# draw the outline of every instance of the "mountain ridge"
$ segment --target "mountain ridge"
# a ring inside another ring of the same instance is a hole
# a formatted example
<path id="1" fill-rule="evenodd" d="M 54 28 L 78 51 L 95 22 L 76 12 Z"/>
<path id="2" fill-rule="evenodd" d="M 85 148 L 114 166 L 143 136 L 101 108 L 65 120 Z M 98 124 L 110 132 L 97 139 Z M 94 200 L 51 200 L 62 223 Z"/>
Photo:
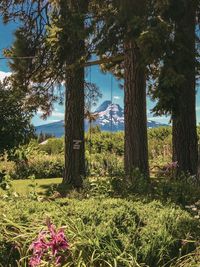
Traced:
<path id="1" fill-rule="evenodd" d="M 107 100 L 106 100 L 93 112 L 98 115 L 98 116 L 95 122 L 92 122 L 92 126 L 99 125 L 102 131 L 111 131 L 115 132 L 124 130 L 124 109 L 118 104 L 112 103 L 111 101 Z M 47 124 L 38 126 L 36 126 L 36 133 L 40 135 L 41 132 L 46 133 L 60 137 L 64 135 L 64 120 L 60 120 L 60 121 Z M 154 128 L 162 126 L 166 126 L 168 125 L 164 124 L 151 120 L 148 120 L 147 123 L 148 128 Z M 85 131 L 89 130 L 90 125 L 89 121 L 85 118 Z"/>

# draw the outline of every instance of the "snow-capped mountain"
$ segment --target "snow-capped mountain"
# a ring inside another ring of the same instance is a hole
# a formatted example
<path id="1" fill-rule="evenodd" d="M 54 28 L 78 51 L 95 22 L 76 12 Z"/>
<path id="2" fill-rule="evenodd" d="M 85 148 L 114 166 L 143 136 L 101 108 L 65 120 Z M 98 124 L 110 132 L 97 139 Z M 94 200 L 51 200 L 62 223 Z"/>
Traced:
<path id="1" fill-rule="evenodd" d="M 102 130 L 109 131 L 116 131 L 123 130 L 124 128 L 124 111 L 120 106 L 120 105 L 112 103 L 111 101 L 104 101 L 95 111 L 95 112 L 98 116 L 97 120 L 96 120 L 95 124 L 100 126 Z"/>
<path id="2" fill-rule="evenodd" d="M 114 132 L 119 131 L 123 131 L 124 129 L 124 109 L 117 104 L 115 104 L 110 101 L 104 101 L 94 112 L 97 116 L 97 117 L 96 121 L 92 122 L 92 126 L 99 125 L 102 131 L 112 131 Z M 58 137 L 62 136 L 64 133 L 64 120 L 44 125 L 38 126 L 36 128 L 36 133 L 40 134 L 40 132 L 52 134 Z M 147 123 L 148 128 L 154 128 L 162 126 L 166 126 L 166 124 L 162 124 L 158 122 L 150 120 Z M 86 132 L 88 130 L 90 125 L 87 119 L 85 121 L 85 128 Z"/>

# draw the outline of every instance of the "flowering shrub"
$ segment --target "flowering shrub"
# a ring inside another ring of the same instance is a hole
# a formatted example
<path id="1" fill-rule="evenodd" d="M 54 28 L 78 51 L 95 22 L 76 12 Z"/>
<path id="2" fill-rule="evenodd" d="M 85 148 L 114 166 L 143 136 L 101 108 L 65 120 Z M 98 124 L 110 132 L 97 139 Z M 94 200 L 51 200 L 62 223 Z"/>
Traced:
<path id="1" fill-rule="evenodd" d="M 171 178 L 175 178 L 174 177 L 176 173 L 177 168 L 178 170 L 179 164 L 178 166 L 178 161 L 174 162 L 172 162 L 167 164 L 163 167 L 164 171 L 164 173 L 166 176 L 170 176 Z"/>
<path id="2" fill-rule="evenodd" d="M 55 224 L 54 226 L 50 221 L 51 220 L 47 220 L 47 226 L 48 230 L 44 230 L 40 232 L 36 240 L 31 244 L 30 249 L 32 252 L 32 257 L 30 258 L 29 265 L 33 267 L 41 266 L 43 263 L 48 262 L 48 266 L 60 266 L 66 259 L 68 255 L 69 249 L 69 244 L 65 236 L 63 228 L 56 230 Z"/>
<path id="3" fill-rule="evenodd" d="M 177 160 L 176 162 L 172 162 L 167 164 L 168 165 L 165 165 L 167 171 L 170 170 L 171 170 L 175 169 L 179 167 L 178 162 Z"/>

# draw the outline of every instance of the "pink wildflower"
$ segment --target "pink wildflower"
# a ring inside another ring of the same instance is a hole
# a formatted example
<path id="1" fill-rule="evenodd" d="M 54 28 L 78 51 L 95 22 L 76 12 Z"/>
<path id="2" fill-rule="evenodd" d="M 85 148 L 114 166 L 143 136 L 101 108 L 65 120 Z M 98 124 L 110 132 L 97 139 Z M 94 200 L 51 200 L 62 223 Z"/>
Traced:
<path id="1" fill-rule="evenodd" d="M 49 262 L 53 262 L 58 267 L 65 257 L 62 253 L 69 250 L 69 245 L 65 236 L 63 228 L 56 231 L 56 227 L 48 221 L 47 224 L 48 229 L 49 230 L 40 232 L 37 239 L 31 244 L 30 249 L 33 253 L 33 255 L 30 260 L 29 264 L 31 267 L 35 267 L 39 266 L 42 260 L 45 260 Z"/>
<path id="2" fill-rule="evenodd" d="M 178 162 L 177 160 L 176 162 L 172 162 L 167 164 L 166 167 L 166 171 L 169 171 L 175 169 L 179 167 Z"/>
<path id="3" fill-rule="evenodd" d="M 32 267 L 36 267 L 40 265 L 41 261 L 41 257 L 40 257 L 37 255 L 33 257 L 30 259 L 29 265 Z"/>
<path id="4" fill-rule="evenodd" d="M 51 225 L 48 226 L 49 231 L 51 236 L 51 240 L 48 244 L 48 246 L 52 249 L 52 253 L 55 257 L 56 256 L 58 252 L 67 250 L 69 249 L 69 245 L 67 241 L 65 236 L 64 231 L 65 230 L 61 229 L 56 232 L 55 227 L 55 226 L 51 224 Z"/>

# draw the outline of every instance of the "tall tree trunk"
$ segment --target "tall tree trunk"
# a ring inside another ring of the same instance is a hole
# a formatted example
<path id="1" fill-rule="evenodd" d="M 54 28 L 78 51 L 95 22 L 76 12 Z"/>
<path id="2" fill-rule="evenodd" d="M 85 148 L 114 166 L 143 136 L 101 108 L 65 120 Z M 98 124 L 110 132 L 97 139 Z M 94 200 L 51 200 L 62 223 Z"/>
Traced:
<path id="1" fill-rule="evenodd" d="M 124 97 L 125 113 L 125 170 L 127 175 L 130 175 L 132 171 L 137 167 L 141 172 L 147 176 L 149 175 L 148 155 L 147 134 L 147 126 L 146 103 L 146 86 L 145 67 L 142 66 L 140 60 L 140 53 L 138 47 L 134 41 L 127 41 L 125 44 L 125 82 L 124 91 L 125 99 Z"/>
<path id="2" fill-rule="evenodd" d="M 66 89 L 65 112 L 65 170 L 63 182 L 71 185 L 76 188 L 82 187 L 82 181 L 85 174 L 85 160 L 84 129 L 84 68 L 80 68 L 72 71 L 70 76 L 68 73 L 68 78 L 66 82 Z"/>
<path id="3" fill-rule="evenodd" d="M 88 5 L 88 1 L 77 0 L 69 1 L 69 5 L 72 12 L 72 16 L 79 14 L 80 15 L 79 20 L 76 18 L 77 23 L 74 27 L 71 39 L 71 48 L 72 52 L 66 60 L 67 66 L 74 66 L 71 70 L 67 69 L 66 72 L 66 88 L 65 111 L 65 170 L 64 174 L 63 183 L 71 185 L 73 187 L 78 188 L 82 187 L 83 178 L 85 175 L 85 152 L 84 129 L 84 67 L 78 65 L 81 58 L 85 55 L 85 41 L 81 37 L 85 35 L 84 18 L 84 14 L 86 14 Z"/>
<path id="4" fill-rule="evenodd" d="M 172 128 L 173 152 L 173 161 L 178 161 L 179 169 L 178 167 L 179 172 L 188 172 L 193 175 L 197 174 L 198 153 L 196 121 L 195 100 L 196 96 L 195 87 L 195 6 L 194 1 L 188 0 L 184 11 L 184 15 L 177 21 L 176 26 L 176 30 L 175 43 L 176 47 L 175 52 L 175 59 L 176 69 L 179 75 L 183 75 L 183 82 L 176 100 L 176 106 L 172 114 L 173 127 Z"/>

